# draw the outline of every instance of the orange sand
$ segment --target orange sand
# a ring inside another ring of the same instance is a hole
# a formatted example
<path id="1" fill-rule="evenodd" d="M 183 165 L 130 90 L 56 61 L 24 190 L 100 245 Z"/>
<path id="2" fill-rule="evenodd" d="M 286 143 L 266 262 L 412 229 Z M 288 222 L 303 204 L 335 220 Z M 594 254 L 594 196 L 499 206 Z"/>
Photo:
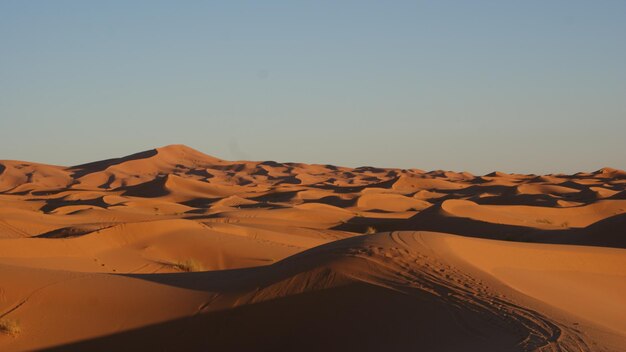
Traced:
<path id="1" fill-rule="evenodd" d="M 456 172 L 344 167 L 290 163 L 219 160 L 182 145 L 172 145 L 124 157 L 69 167 L 5 160 L 0 162 L 0 351 L 48 350 L 111 351 L 115 350 L 228 351 L 262 350 L 339 351 L 362 350 L 381 351 L 626 351 L 626 172 L 609 168 L 572 175 L 521 175 L 496 172 L 481 176 Z"/>

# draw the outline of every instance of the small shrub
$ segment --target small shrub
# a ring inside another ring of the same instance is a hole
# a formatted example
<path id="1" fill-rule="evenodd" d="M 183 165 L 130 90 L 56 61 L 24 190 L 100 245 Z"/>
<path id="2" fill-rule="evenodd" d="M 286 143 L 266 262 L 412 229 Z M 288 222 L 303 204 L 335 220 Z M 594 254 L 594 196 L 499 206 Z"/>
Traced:
<path id="1" fill-rule="evenodd" d="M 203 271 L 204 269 L 201 263 L 194 259 L 185 259 L 187 260 L 177 262 L 174 266 L 180 270 L 183 271 L 188 272 L 192 272 Z"/>
<path id="2" fill-rule="evenodd" d="M 365 232 L 366 235 L 371 235 L 376 233 L 377 231 L 376 227 L 370 226 L 368 227 L 367 228 Z"/>
<path id="3" fill-rule="evenodd" d="M 17 321 L 8 319 L 0 319 L 0 333 L 6 334 L 12 336 L 17 336 L 21 331 L 20 325 Z"/>

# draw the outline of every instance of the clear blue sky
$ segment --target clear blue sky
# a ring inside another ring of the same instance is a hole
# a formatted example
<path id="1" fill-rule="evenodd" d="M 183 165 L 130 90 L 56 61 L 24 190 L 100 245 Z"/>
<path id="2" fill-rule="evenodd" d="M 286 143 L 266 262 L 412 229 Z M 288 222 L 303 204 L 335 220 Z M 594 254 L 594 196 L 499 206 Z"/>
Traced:
<path id="1" fill-rule="evenodd" d="M 466 170 L 481 174 L 496 169 L 509 172 L 546 173 L 597 169 L 603 166 L 626 168 L 626 1 L 375 1 L 219 1 L 0 1 L 0 159 L 18 159 L 67 165 L 128 154 L 166 144 L 181 143 L 222 158 L 330 163 L 350 166 L 369 165 L 410 168 Z"/>

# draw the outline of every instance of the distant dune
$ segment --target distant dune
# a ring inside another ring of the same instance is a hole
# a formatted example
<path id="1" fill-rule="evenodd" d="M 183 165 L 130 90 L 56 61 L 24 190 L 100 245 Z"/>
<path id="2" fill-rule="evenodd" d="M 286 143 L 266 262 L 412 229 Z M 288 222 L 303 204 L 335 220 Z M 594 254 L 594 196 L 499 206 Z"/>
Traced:
<path id="1" fill-rule="evenodd" d="M 478 176 L 466 172 L 430 171 L 290 163 L 221 160 L 182 145 L 172 145 L 127 156 L 68 167 L 0 159 L 0 351 L 50 350 L 55 351 L 588 351 L 626 351 L 626 172 L 610 168 L 570 175 L 525 175 L 496 172 Z"/>

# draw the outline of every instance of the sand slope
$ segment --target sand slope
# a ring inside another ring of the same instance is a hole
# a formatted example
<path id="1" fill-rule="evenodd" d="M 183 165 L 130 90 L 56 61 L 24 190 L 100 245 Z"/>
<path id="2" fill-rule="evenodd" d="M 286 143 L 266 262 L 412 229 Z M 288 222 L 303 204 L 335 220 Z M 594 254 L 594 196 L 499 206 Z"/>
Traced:
<path id="1" fill-rule="evenodd" d="M 0 351 L 43 350 L 109 351 L 114 350 L 264 350 L 591 351 L 626 351 L 626 199 L 626 172 L 608 168 L 572 175 L 523 175 L 494 172 L 480 177 L 466 173 L 287 163 L 219 160 L 182 145 L 173 145 L 127 156 L 70 167 L 0 160 Z M 1 327 L 8 322 L 19 327 L 19 333 Z"/>

